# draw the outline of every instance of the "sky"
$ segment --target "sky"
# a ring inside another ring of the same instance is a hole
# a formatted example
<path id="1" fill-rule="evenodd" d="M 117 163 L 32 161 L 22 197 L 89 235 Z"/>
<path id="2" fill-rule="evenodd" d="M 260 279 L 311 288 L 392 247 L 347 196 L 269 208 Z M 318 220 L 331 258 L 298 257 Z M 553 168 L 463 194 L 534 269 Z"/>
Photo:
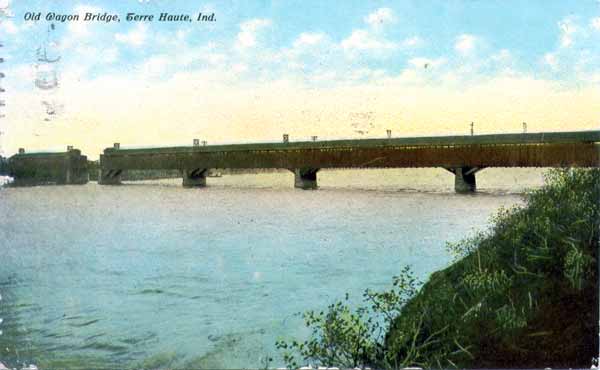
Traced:
<path id="1" fill-rule="evenodd" d="M 467 134 L 473 121 L 476 134 L 521 132 L 525 121 L 530 132 L 600 129 L 600 0 L 326 1 L 186 1 L 134 0 L 112 1 L 44 1 L 0 0 L 0 36 L 3 77 L 0 113 L 0 141 L 4 155 L 10 155 L 22 147 L 29 151 L 63 149 L 72 144 L 93 158 L 117 141 L 124 147 L 190 145 L 195 137 L 213 143 L 280 141 L 284 132 L 293 140 L 304 140 L 315 134 L 320 139 L 385 137 L 387 128 L 396 136 Z M 43 68 L 37 60 L 36 49 L 45 45 L 59 60 L 55 65 L 59 86 L 49 91 L 39 89 L 34 82 Z M 193 22 L 127 22 L 126 14 L 152 14 L 157 18 L 162 13 L 191 15 Z M 119 15 L 120 22 L 83 22 L 84 13 Z M 80 14 L 80 21 L 45 20 L 47 14 Z M 215 22 L 195 22 L 198 13 L 215 15 Z M 27 13 L 41 13 L 40 21 L 25 20 Z M 54 113 L 48 116 L 48 103 Z"/>

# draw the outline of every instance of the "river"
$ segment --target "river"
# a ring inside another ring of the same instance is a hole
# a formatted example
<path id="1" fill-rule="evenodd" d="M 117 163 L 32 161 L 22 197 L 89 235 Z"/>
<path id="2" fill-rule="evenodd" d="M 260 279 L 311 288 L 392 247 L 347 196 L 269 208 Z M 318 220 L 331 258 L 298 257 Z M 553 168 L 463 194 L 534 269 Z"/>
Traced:
<path id="1" fill-rule="evenodd" d="M 113 187 L 91 183 L 81 186 L 54 186 L 0 189 L 0 331 L 0 361 L 13 367 L 31 363 L 86 367 L 118 366 L 235 368 L 263 366 L 266 355 L 276 358 L 272 366 L 283 366 L 275 348 L 276 339 L 303 338 L 308 334 L 298 313 L 310 309 L 321 309 L 348 293 L 356 303 L 365 289 L 386 289 L 404 265 L 410 265 L 421 279 L 451 263 L 452 257 L 444 246 L 488 227 L 491 216 L 501 207 L 520 203 L 522 190 L 542 184 L 541 170 L 510 170 L 488 169 L 478 173 L 479 193 L 471 195 L 454 195 L 452 175 L 440 169 L 320 171 L 318 191 L 293 190 L 293 174 L 284 172 L 209 178 L 207 189 L 183 189 L 178 179 L 136 183 Z"/>

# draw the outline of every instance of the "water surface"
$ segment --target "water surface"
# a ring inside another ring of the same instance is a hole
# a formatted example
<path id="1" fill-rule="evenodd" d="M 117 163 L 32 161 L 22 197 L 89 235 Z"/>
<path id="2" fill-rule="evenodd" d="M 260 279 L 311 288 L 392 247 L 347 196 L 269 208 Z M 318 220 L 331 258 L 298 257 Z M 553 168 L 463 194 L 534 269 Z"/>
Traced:
<path id="1" fill-rule="evenodd" d="M 0 189 L 0 317 L 4 320 L 0 325 L 0 360 L 13 366 L 28 363 L 74 366 L 169 366 L 237 368 L 262 366 L 265 356 L 275 356 L 275 365 L 282 365 L 274 347 L 275 340 L 307 335 L 297 312 L 322 308 L 348 292 L 357 301 L 365 288 L 385 289 L 404 265 L 412 265 L 418 276 L 425 279 L 430 273 L 448 265 L 452 258 L 445 248 L 446 241 L 458 241 L 478 229 L 486 229 L 489 218 L 500 207 L 520 203 L 520 193 L 525 187 L 541 185 L 540 171 L 520 170 L 486 170 L 477 175 L 481 192 L 470 196 L 453 194 L 453 176 L 442 170 L 411 170 L 325 171 L 319 173 L 319 191 L 293 190 L 293 174 L 285 172 L 255 175 L 239 175 L 208 179 L 209 187 L 202 189 L 183 189 L 179 179 L 127 184 L 123 186 L 55 186 Z"/>

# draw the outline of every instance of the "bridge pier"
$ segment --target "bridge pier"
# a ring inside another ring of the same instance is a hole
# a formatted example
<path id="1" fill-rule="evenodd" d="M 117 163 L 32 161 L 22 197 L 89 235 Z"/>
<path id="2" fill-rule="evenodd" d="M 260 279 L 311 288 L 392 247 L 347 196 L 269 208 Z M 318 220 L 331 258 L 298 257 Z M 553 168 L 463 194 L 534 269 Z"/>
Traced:
<path id="1" fill-rule="evenodd" d="M 65 184 L 70 185 L 77 185 L 86 184 L 89 180 L 89 171 L 87 167 L 87 159 L 85 159 L 85 162 L 78 165 L 74 166 L 72 162 L 67 166 L 65 176 Z"/>
<path id="2" fill-rule="evenodd" d="M 206 176 L 208 173 L 208 169 L 200 168 L 195 169 L 182 169 L 183 181 L 183 187 L 206 187 Z"/>
<path id="3" fill-rule="evenodd" d="M 294 187 L 306 190 L 313 189 L 317 189 L 317 172 L 320 170 L 317 168 L 301 168 L 299 169 L 294 169 L 290 171 L 294 172 L 295 177 L 294 182 Z"/>
<path id="4" fill-rule="evenodd" d="M 475 173 L 483 169 L 479 167 L 472 167 L 464 166 L 466 167 L 446 168 L 447 170 L 455 175 L 455 193 L 470 193 L 476 191 L 476 180 Z"/>
<path id="5" fill-rule="evenodd" d="M 98 184 L 103 185 L 120 185 L 121 183 L 121 178 L 122 170 L 108 170 L 100 169 L 99 172 L 98 180 Z"/>

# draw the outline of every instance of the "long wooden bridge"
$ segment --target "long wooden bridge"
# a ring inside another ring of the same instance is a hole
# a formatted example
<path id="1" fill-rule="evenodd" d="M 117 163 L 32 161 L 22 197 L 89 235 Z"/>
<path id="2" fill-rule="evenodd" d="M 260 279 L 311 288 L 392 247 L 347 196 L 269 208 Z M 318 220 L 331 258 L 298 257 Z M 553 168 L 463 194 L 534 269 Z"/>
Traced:
<path id="1" fill-rule="evenodd" d="M 439 167 L 449 171 L 455 176 L 455 188 L 457 192 L 470 192 L 476 189 L 475 173 L 487 167 L 600 167 L 600 131 L 583 131 L 578 132 L 561 132 L 459 136 L 317 141 L 290 142 L 285 134 L 283 142 L 222 145 L 201 145 L 197 139 L 189 146 L 124 149 L 116 142 L 113 147 L 105 149 L 100 158 L 98 182 L 104 185 L 121 184 L 121 175 L 127 170 L 179 170 L 183 178 L 183 185 L 187 187 L 205 187 L 208 169 L 290 169 L 295 175 L 295 187 L 305 189 L 317 188 L 317 174 L 320 169 L 335 168 L 402 168 Z M 79 150 L 70 147 L 64 153 L 26 153 L 24 149 L 4 162 L 5 173 L 14 177 L 17 184 L 55 183 L 60 184 L 78 184 L 87 182 L 87 169 L 91 167 Z"/>
<path id="2" fill-rule="evenodd" d="M 193 146 L 137 149 L 121 149 L 118 143 L 113 147 L 105 149 L 100 159 L 100 184 L 119 184 L 121 172 L 136 169 L 179 169 L 182 173 L 184 186 L 205 186 L 207 170 L 214 168 L 234 168 L 238 169 L 269 168 L 290 169 L 295 175 L 295 186 L 304 189 L 313 189 L 317 187 L 317 171 L 327 168 L 402 168 L 435 167 L 445 168 L 455 175 L 455 188 L 457 192 L 470 192 L 476 189 L 475 173 L 487 167 L 600 167 L 600 131 L 582 132 L 560 132 L 513 134 L 375 139 L 291 142 L 285 139 L 279 143 L 216 145 L 200 146 L 196 139 Z"/>

